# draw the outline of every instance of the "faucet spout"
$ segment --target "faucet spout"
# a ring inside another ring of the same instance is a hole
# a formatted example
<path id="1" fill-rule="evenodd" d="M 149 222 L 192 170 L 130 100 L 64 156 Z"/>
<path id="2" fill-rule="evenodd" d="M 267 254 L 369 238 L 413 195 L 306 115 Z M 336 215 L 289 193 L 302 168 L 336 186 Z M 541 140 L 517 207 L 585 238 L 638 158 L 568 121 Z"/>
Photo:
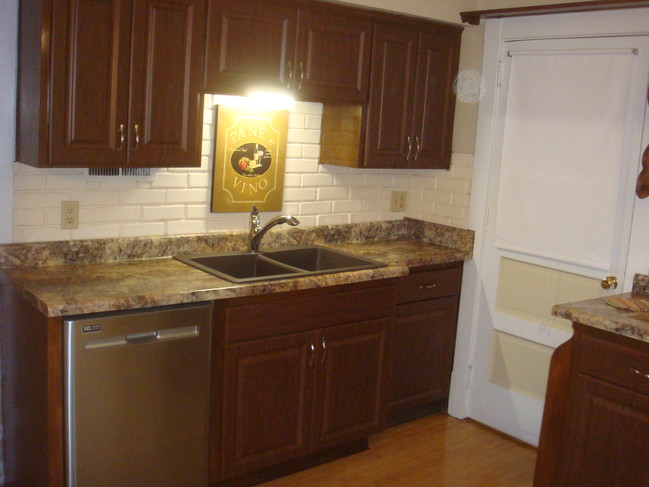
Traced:
<path id="1" fill-rule="evenodd" d="M 264 235 L 273 227 L 282 224 L 287 224 L 290 226 L 296 226 L 300 223 L 298 219 L 289 215 L 283 215 L 275 217 L 270 220 L 261 228 L 259 212 L 253 204 L 250 220 L 249 243 L 249 250 L 252 252 L 258 252 L 261 241 Z"/>

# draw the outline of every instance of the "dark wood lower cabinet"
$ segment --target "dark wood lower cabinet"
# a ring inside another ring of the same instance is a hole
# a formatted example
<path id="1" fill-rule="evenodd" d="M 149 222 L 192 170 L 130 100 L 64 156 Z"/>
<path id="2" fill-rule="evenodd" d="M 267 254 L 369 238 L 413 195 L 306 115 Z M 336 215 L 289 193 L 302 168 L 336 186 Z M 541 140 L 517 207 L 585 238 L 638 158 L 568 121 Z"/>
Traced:
<path id="1" fill-rule="evenodd" d="M 571 340 L 556 350 L 552 361 L 534 482 L 534 487 L 628 487 L 649 485 L 649 381 L 646 375 L 649 371 L 649 343 L 579 324 L 574 322 L 575 333 Z"/>
<path id="2" fill-rule="evenodd" d="M 462 267 L 460 263 L 422 269 L 400 279 L 398 283 L 397 308 L 393 341 L 393 363 L 388 414 L 391 422 L 398 422 L 410 416 L 418 416 L 421 407 L 425 411 L 432 411 L 436 402 L 448 399 L 455 346 Z"/>
<path id="3" fill-rule="evenodd" d="M 389 371 L 389 342 L 394 312 L 394 284 L 347 285 L 332 289 L 291 293 L 257 298 L 240 298 L 217 304 L 217 328 L 223 332 L 223 394 L 214 396 L 217 414 L 221 409 L 222 440 L 213 442 L 212 463 L 212 481 L 224 481 L 226 485 L 237 485 L 238 479 L 245 484 L 245 478 L 282 463 L 362 440 L 385 426 Z"/>

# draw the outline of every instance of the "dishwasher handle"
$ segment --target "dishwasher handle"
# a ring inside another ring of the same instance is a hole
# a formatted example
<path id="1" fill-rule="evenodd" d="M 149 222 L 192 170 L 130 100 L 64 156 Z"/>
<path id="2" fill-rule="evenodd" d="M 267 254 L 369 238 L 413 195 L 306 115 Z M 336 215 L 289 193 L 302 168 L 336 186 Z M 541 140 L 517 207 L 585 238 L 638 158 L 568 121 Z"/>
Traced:
<path id="1" fill-rule="evenodd" d="M 86 350 L 110 348 L 157 342 L 162 342 L 183 339 L 198 337 L 200 334 L 200 326 L 193 325 L 153 331 L 141 332 L 115 336 L 98 338 L 87 341 L 84 346 Z"/>
<path id="2" fill-rule="evenodd" d="M 152 342 L 157 340 L 159 336 L 159 331 L 150 331 L 148 332 L 134 333 L 126 335 L 126 342 L 131 345 L 138 344 L 147 343 Z"/>

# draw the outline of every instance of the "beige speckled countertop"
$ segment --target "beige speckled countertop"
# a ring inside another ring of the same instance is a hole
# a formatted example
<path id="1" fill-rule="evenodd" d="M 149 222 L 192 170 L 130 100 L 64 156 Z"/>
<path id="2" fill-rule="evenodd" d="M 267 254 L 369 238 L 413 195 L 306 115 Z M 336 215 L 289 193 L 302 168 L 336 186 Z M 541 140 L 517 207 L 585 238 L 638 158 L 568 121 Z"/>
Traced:
<path id="1" fill-rule="evenodd" d="M 600 329 L 640 340 L 649 342 L 649 312 L 630 311 L 619 309 L 610 305 L 605 302 L 606 297 L 582 301 L 555 305 L 552 310 L 553 315 Z M 632 293 L 619 294 L 619 296 L 629 298 L 635 295 L 646 297 L 649 286 L 649 276 L 636 274 L 634 281 Z"/>
<path id="2" fill-rule="evenodd" d="M 401 221 L 364 224 L 273 230 L 265 237 L 263 246 L 267 248 L 291 245 L 319 244 L 370 258 L 388 264 L 383 268 L 242 284 L 235 284 L 204 272 L 172 259 L 171 255 L 245 249 L 245 232 L 227 232 L 197 236 L 170 237 L 20 244 L 0 246 L 0 265 L 4 280 L 16 288 L 47 316 L 63 316 L 213 300 L 314 288 L 396 277 L 407 275 L 409 267 L 470 260 L 472 254 L 473 232 L 440 225 L 406 219 Z"/>

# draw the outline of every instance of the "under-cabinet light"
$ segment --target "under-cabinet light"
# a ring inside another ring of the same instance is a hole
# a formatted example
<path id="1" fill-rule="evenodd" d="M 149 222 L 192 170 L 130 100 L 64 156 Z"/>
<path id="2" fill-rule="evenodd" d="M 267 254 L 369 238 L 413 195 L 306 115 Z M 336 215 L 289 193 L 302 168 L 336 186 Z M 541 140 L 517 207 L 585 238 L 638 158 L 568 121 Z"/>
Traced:
<path id="1" fill-rule="evenodd" d="M 250 93 L 247 97 L 226 95 L 213 95 L 213 103 L 216 105 L 222 105 L 233 106 L 243 108 L 247 108 L 289 110 L 293 107 L 294 101 L 293 97 L 284 93 L 255 91 Z"/>

